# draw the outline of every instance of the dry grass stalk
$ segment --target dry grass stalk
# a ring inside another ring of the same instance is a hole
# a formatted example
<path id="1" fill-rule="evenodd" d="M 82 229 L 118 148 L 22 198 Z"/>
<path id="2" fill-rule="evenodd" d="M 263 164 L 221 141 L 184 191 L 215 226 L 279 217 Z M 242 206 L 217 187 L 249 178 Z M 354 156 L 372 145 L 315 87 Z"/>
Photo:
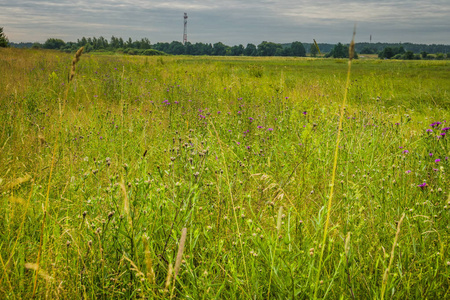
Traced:
<path id="1" fill-rule="evenodd" d="M 175 280 L 178 274 L 181 264 L 182 260 L 182 256 L 184 249 L 187 233 L 187 229 L 186 227 L 182 229 L 182 232 L 180 240 L 179 245 L 177 256 L 175 264 L 175 270 L 174 280 Z"/>
<path id="2" fill-rule="evenodd" d="M 26 175 L 18 178 L 8 184 L 5 185 L 5 189 L 12 189 L 18 186 L 31 180 L 31 176 L 28 174 Z"/>
<path id="3" fill-rule="evenodd" d="M 81 56 L 84 49 L 84 47 L 80 47 L 82 48 L 79 48 L 75 55 L 75 56 L 72 61 L 72 63 L 71 70 L 69 75 L 68 82 L 71 82 L 75 75 L 76 65 L 79 61 Z"/>
<path id="4" fill-rule="evenodd" d="M 34 263 L 25 263 L 25 268 L 30 269 L 36 271 L 38 275 L 39 275 L 48 281 L 51 280 L 53 280 L 53 277 L 52 277 L 46 272 L 41 268 L 40 267 L 38 264 Z"/>
<path id="5" fill-rule="evenodd" d="M 283 210 L 283 206 L 280 206 L 278 214 L 277 223 L 277 232 L 279 236 L 280 234 L 282 222 L 282 216 Z"/>
<path id="6" fill-rule="evenodd" d="M 383 276 L 382 287 L 381 296 L 381 300 L 383 300 L 387 284 L 390 269 L 393 262 L 395 252 L 395 248 L 397 245 L 398 237 L 400 233 L 400 230 L 402 222 L 405 216 L 405 212 L 403 214 L 399 222 L 398 221 L 397 229 L 392 248 L 390 256 L 390 258 L 388 266 L 385 271 Z"/>
<path id="7" fill-rule="evenodd" d="M 132 222 L 129 209 L 129 200 L 128 198 L 126 189 L 124 183 L 120 183 L 120 186 L 123 193 L 124 199 L 124 211 L 130 225 L 132 225 Z"/>
<path id="8" fill-rule="evenodd" d="M 155 273 L 152 265 L 151 253 L 149 249 L 148 240 L 149 239 L 145 238 L 142 240 L 144 241 L 145 253 L 145 258 L 147 273 L 147 278 L 150 284 L 154 284 L 155 282 Z"/>
<path id="9" fill-rule="evenodd" d="M 170 286 L 171 280 L 172 280 L 173 268 L 173 267 L 171 262 L 169 265 L 168 273 L 166 279 L 164 291 L 165 294 L 167 292 Z"/>

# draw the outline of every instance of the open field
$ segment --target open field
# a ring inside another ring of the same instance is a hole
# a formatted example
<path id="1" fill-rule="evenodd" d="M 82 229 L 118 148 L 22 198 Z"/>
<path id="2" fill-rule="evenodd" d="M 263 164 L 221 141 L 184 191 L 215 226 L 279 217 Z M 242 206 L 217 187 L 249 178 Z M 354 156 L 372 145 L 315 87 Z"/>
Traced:
<path id="1" fill-rule="evenodd" d="M 165 298 L 213 299 L 312 299 L 450 299 L 450 200 L 449 195 L 450 117 L 450 61 L 390 61 L 363 59 L 353 61 L 348 94 L 338 148 L 336 177 L 330 212 L 328 206 L 339 121 L 347 77 L 347 60 L 292 58 L 198 57 L 137 57 L 82 55 L 71 83 L 67 80 L 74 55 L 57 52 L 10 49 L 0 50 L 0 299 L 56 298 L 61 299 Z M 325 245 L 323 241 L 327 215 L 329 219 Z"/>

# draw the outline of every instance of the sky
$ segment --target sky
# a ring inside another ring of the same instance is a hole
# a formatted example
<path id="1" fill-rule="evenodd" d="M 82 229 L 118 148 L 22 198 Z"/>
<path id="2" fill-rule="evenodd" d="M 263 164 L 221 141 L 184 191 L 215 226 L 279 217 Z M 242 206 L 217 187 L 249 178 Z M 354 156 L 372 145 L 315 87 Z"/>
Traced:
<path id="1" fill-rule="evenodd" d="M 188 13 L 187 33 L 189 42 L 215 43 L 220 42 L 230 46 L 234 45 L 252 43 L 256 45 L 264 41 L 283 43 L 297 41 L 310 43 L 314 39 L 320 43 L 349 43 L 356 23 L 356 42 L 369 42 L 372 35 L 372 42 L 387 42 L 391 43 L 406 42 L 429 44 L 450 44 L 450 0 L 258 0 L 167 0 L 161 1 L 147 0 L 0 0 L 0 25 L 11 42 L 44 42 L 49 38 L 59 38 L 65 41 L 75 41 L 83 37 L 104 37 L 109 40 L 112 36 L 136 39 L 147 38 L 153 43 L 162 42 L 183 41 L 183 14 Z"/>

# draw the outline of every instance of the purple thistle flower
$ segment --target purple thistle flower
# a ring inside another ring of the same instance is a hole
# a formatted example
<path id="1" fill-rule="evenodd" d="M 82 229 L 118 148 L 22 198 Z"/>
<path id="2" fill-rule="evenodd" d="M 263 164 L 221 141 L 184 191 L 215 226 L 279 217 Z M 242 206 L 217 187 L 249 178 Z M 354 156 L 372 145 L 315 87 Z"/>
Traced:
<path id="1" fill-rule="evenodd" d="M 405 171 L 406 174 L 409 174 L 413 171 L 410 170 Z"/>
<path id="2" fill-rule="evenodd" d="M 266 130 L 270 131 L 273 131 L 273 128 L 269 128 Z"/>
<path id="3" fill-rule="evenodd" d="M 429 153 L 429 156 L 432 157 L 433 155 L 433 153 Z"/>
<path id="4" fill-rule="evenodd" d="M 426 132 L 431 133 L 434 131 L 431 129 L 427 129 Z"/>
<path id="5" fill-rule="evenodd" d="M 437 159 L 436 158 L 435 163 L 439 163 L 441 160 L 442 159 Z"/>
<path id="6" fill-rule="evenodd" d="M 423 189 L 427 186 L 427 183 L 423 182 L 425 183 L 423 183 L 417 186 L 420 187 Z"/>
<path id="7" fill-rule="evenodd" d="M 259 126 L 261 125 L 257 126 L 257 128 L 262 129 L 263 127 L 264 126 Z"/>
<path id="8" fill-rule="evenodd" d="M 442 131 L 446 131 L 445 132 L 449 130 L 450 130 L 450 127 L 446 127 L 442 129 Z"/>
<path id="9" fill-rule="evenodd" d="M 404 154 L 408 154 L 410 152 L 408 150 L 404 150 L 403 152 Z"/>
<path id="10" fill-rule="evenodd" d="M 249 117 L 249 121 L 252 122 L 254 119 L 251 117 Z"/>
<path id="11" fill-rule="evenodd" d="M 305 115 L 308 113 L 305 111 L 303 111 L 302 114 Z"/>

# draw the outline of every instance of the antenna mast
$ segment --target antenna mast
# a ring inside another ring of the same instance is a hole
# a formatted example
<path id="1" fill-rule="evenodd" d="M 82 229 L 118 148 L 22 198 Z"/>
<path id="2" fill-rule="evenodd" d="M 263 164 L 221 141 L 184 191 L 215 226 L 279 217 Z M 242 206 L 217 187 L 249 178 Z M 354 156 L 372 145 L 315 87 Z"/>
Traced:
<path id="1" fill-rule="evenodd" d="M 187 20 L 188 18 L 187 13 L 184 13 L 184 29 L 183 40 L 183 44 L 186 44 L 187 40 Z"/>

